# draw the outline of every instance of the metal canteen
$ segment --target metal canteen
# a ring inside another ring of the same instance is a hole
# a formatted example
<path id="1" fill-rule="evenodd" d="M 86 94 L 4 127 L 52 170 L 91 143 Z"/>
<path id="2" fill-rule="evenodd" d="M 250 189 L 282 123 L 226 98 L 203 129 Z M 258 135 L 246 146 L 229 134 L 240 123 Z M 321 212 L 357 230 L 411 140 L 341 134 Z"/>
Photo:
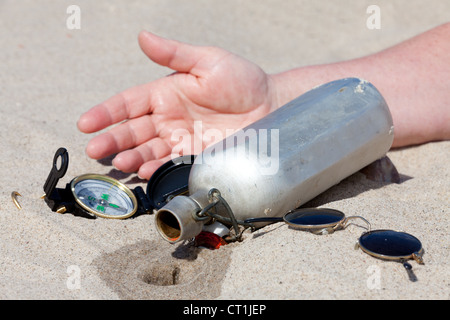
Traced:
<path id="1" fill-rule="evenodd" d="M 392 145 L 394 135 L 392 118 L 385 100 L 374 86 L 367 81 L 356 78 L 346 78 L 321 85 L 309 91 L 259 120 L 219 142 L 205 149 L 195 160 L 189 176 L 189 196 L 177 196 L 156 212 L 155 219 L 156 228 L 163 238 L 172 243 L 192 238 L 199 234 L 208 219 L 197 219 L 196 214 L 209 205 L 211 200 L 208 194 L 212 189 L 218 190 L 236 218 L 241 220 L 260 217 L 281 217 L 289 211 L 297 208 L 352 174 L 385 155 Z M 217 215 L 227 215 L 223 206 L 216 206 Z"/>

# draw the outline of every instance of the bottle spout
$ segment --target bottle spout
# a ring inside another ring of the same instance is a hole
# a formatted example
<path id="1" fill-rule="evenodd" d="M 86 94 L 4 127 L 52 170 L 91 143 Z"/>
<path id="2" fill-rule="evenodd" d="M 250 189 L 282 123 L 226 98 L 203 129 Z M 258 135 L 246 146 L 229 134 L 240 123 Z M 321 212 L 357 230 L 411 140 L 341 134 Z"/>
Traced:
<path id="1" fill-rule="evenodd" d="M 200 206 L 190 197 L 181 195 L 175 197 L 162 208 L 157 211 L 155 215 L 155 221 L 156 227 L 161 236 L 167 241 L 171 243 L 174 243 L 193 238 L 201 232 L 205 221 L 198 221 L 194 219 L 195 214 L 201 210 Z"/>

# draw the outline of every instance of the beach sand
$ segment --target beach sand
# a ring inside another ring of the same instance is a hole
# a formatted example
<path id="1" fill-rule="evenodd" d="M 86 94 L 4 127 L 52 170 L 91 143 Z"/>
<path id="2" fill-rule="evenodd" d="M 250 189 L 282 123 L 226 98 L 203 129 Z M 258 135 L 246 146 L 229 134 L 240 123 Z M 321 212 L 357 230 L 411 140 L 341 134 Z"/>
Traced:
<path id="1" fill-rule="evenodd" d="M 419 237 L 425 250 L 423 266 L 411 261 L 418 282 L 410 282 L 402 264 L 376 259 L 353 247 L 363 229 L 359 222 L 333 234 L 320 236 L 291 229 L 283 223 L 273 224 L 251 233 L 246 231 L 243 242 L 230 244 L 213 251 L 194 247 L 188 243 L 172 245 L 162 240 L 154 227 L 154 216 L 146 215 L 124 220 L 90 219 L 52 212 L 40 197 L 56 150 L 60 147 L 66 147 L 70 156 L 68 171 L 57 186 L 61 188 L 75 176 L 90 172 L 109 175 L 132 187 L 147 185 L 134 174 L 121 173 L 112 167 L 111 158 L 95 161 L 85 156 L 84 149 L 90 137 L 77 131 L 76 122 L 80 115 L 94 105 L 127 88 L 165 76 L 172 71 L 151 63 L 140 50 L 137 41 L 138 31 L 145 29 L 167 37 L 195 44 L 220 46 L 255 62 L 268 72 L 273 73 L 300 66 L 351 59 L 381 50 L 449 20 L 450 4 L 447 0 L 421 1 L 297 1 L 293 0 L 273 1 L 201 1 L 197 0 L 99 1 L 5 0 L 0 3 L 0 111 L 0 299 L 450 299 L 450 219 L 450 142 L 438 142 L 391 151 L 387 155 L 399 173 L 400 183 L 382 182 L 359 171 L 311 201 L 308 205 L 339 209 L 348 216 L 359 215 L 369 220 L 373 228 L 402 230 Z M 381 8 L 381 30 L 371 30 L 366 27 L 367 7 L 375 3 Z M 81 10 L 80 29 L 69 29 L 67 7 L 75 3 Z M 22 210 L 17 209 L 11 199 L 11 191 L 19 191 Z"/>

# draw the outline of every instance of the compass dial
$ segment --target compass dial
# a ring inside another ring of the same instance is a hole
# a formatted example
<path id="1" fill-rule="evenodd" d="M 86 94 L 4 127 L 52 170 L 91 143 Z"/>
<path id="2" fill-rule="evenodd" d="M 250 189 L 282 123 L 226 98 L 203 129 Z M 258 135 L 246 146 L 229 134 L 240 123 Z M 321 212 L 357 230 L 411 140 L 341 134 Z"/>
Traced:
<path id="1" fill-rule="evenodd" d="M 85 210 L 91 213 L 104 218 L 110 218 L 121 219 L 129 217 L 137 211 L 137 201 L 135 196 L 130 189 L 120 182 L 112 178 L 106 176 L 94 174 L 87 174 L 76 177 L 71 183 L 71 189 L 77 203 Z"/>

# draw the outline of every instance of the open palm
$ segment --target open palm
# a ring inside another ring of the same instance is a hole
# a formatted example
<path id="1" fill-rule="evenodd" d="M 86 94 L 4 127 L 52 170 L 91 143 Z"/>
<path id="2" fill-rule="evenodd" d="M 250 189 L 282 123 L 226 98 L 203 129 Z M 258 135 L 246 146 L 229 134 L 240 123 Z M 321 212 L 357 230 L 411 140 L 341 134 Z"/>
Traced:
<path id="1" fill-rule="evenodd" d="M 259 119 L 276 108 L 274 86 L 270 77 L 256 65 L 238 56 L 217 47 L 200 47 L 165 39 L 144 31 L 139 34 L 139 43 L 145 54 L 156 63 L 174 69 L 175 73 L 163 78 L 127 90 L 94 107 L 80 117 L 78 124 L 80 131 L 87 133 L 97 132 L 114 124 L 120 124 L 91 139 L 86 149 L 87 155 L 96 160 L 117 153 L 113 163 L 116 168 L 125 172 L 137 172 L 140 177 L 148 179 L 157 168 L 169 159 L 173 148 L 180 142 L 173 138 L 173 133 L 182 130 L 192 135 L 194 131 L 194 121 L 201 121 L 203 130 L 213 129 L 218 130 L 225 136 L 226 130 L 237 130 Z M 208 141 L 203 141 L 201 147 L 205 147 Z"/>

